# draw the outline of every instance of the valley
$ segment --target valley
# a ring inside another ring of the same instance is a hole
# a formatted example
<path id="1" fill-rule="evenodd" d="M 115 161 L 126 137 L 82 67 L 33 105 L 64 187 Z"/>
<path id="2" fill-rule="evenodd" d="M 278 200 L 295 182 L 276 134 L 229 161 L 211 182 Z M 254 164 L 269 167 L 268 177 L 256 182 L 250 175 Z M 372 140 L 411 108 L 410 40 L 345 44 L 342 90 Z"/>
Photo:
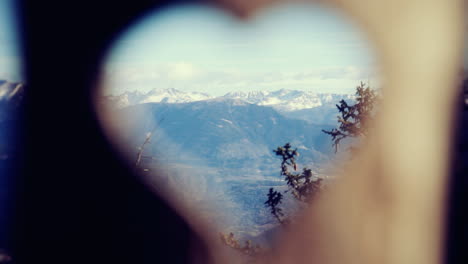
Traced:
<path id="1" fill-rule="evenodd" d="M 129 148 L 129 157 L 134 157 L 150 132 L 152 141 L 144 147 L 142 166 L 150 171 L 145 177 L 159 185 L 163 184 L 168 188 L 194 203 L 219 224 L 224 231 L 235 232 L 241 238 L 247 238 L 264 243 L 265 235 L 278 224 L 265 206 L 266 196 L 270 187 L 286 190 L 284 182 L 280 175 L 280 159 L 273 153 L 273 149 L 288 142 L 298 149 L 300 155 L 297 161 L 300 171 L 304 167 L 310 167 L 316 177 L 327 178 L 327 166 L 335 157 L 329 136 L 320 130 L 335 128 L 337 112 L 335 104 L 342 99 L 353 99 L 352 95 L 315 94 L 299 91 L 281 90 L 274 92 L 231 93 L 218 97 L 183 92 L 173 89 L 147 92 L 147 98 L 141 92 L 138 97 L 133 93 L 106 98 L 113 112 L 121 122 L 119 136 Z M 302 107 L 288 107 L 299 100 L 303 102 Z"/>

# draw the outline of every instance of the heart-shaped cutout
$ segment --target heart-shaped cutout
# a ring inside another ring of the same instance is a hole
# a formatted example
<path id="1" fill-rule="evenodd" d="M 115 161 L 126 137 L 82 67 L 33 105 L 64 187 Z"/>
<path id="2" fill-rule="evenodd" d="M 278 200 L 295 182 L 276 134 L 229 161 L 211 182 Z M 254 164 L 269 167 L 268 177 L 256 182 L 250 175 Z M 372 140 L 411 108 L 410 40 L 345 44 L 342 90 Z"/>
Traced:
<path id="1" fill-rule="evenodd" d="M 266 205 L 270 187 L 274 187 L 282 192 L 289 190 L 281 173 L 281 159 L 272 150 L 289 142 L 301 154 L 292 165 L 299 171 L 306 167 L 311 169 L 315 178 L 327 178 L 332 160 L 336 159 L 330 136 L 321 130 L 331 131 L 338 125 L 336 117 L 339 113 L 335 105 L 344 99 L 349 103 L 354 103 L 356 88 L 362 81 L 377 87 L 375 64 L 370 47 L 356 27 L 329 9 L 319 6 L 297 4 L 272 7 L 248 21 L 239 21 L 216 9 L 197 6 L 176 7 L 147 17 L 124 34 L 112 49 L 105 64 L 101 94 L 97 100 L 99 116 L 111 139 L 125 155 L 131 165 L 154 190 L 176 204 L 182 214 L 202 216 L 204 222 L 217 227 L 212 230 L 235 234 L 240 240 L 249 239 L 267 245 L 280 222 Z M 292 194 L 285 192 L 283 203 L 283 214 L 291 214 L 296 210 L 295 201 Z"/>

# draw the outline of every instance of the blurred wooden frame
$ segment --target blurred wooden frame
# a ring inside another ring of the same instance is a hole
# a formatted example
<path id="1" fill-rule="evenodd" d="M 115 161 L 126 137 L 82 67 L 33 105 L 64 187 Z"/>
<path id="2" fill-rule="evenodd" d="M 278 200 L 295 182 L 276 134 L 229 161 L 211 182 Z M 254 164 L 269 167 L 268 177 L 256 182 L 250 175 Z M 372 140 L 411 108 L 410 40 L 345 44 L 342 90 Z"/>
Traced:
<path id="1" fill-rule="evenodd" d="M 323 263 L 327 264 L 344 263 L 369 264 L 433 264 L 442 262 L 444 234 L 443 226 L 446 211 L 447 183 L 453 128 L 453 115 L 458 77 L 461 67 L 463 40 L 463 0 L 331 0 L 320 2 L 337 8 L 361 26 L 376 50 L 383 76 L 385 99 L 381 106 L 381 111 L 373 126 L 374 131 L 367 144 L 349 166 L 346 175 L 341 175 L 340 181 L 305 213 L 300 223 L 278 241 L 278 247 L 273 256 L 268 256 L 264 263 Z M 263 0 L 219 0 L 218 3 L 242 17 L 247 17 L 263 7 L 279 1 Z M 214 259 L 228 263 L 232 263 L 218 254 Z"/>
<path id="2" fill-rule="evenodd" d="M 298 225 L 294 225 L 277 243 L 277 249 L 260 262 L 272 264 L 309 263 L 332 264 L 433 264 L 442 262 L 448 174 L 453 130 L 454 108 L 462 59 L 463 35 L 463 0 L 332 0 L 328 1 L 300 1 L 334 6 L 360 26 L 374 46 L 382 75 L 384 98 L 367 143 L 349 165 L 345 175 L 305 212 Z M 219 238 L 213 236 L 209 226 L 182 202 L 171 199 L 170 203 L 187 219 L 196 232 L 204 237 L 210 256 L 195 256 L 194 263 L 241 263 L 220 244 Z M 246 20 L 263 7 L 286 0 L 212 0 L 216 4 Z M 105 114 L 109 119 L 113 114 Z"/>

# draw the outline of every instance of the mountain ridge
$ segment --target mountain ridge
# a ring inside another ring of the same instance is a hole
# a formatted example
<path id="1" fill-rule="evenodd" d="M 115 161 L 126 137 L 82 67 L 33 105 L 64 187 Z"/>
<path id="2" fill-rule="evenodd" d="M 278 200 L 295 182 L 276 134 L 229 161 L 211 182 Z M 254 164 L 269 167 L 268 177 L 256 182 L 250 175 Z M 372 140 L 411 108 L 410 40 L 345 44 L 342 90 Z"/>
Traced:
<path id="1" fill-rule="evenodd" d="M 139 104 L 116 110 L 115 114 L 120 118 L 122 127 L 118 124 L 119 137 L 127 148 L 128 157 L 132 158 L 150 132 L 152 138 L 144 148 L 143 156 L 152 158 L 142 160 L 142 166 L 150 171 L 156 171 L 157 178 L 147 173 L 147 180 L 158 186 L 166 186 L 187 200 L 203 204 L 207 201 L 216 201 L 222 209 L 207 208 L 203 213 L 226 216 L 233 223 L 227 223 L 226 230 L 241 231 L 248 235 L 259 234 L 277 224 L 264 205 L 268 189 L 272 187 L 284 188 L 282 178 L 279 174 L 281 160 L 272 152 L 275 148 L 288 142 L 298 149 L 301 154 L 298 158 L 299 170 L 306 166 L 313 170 L 314 175 L 326 175 L 325 167 L 333 158 L 333 150 L 328 135 L 324 134 L 320 129 L 331 129 L 331 126 L 314 125 L 305 121 L 286 117 L 271 107 L 253 104 L 237 99 L 219 97 L 214 99 L 187 103 L 149 103 Z"/>
<path id="2" fill-rule="evenodd" d="M 185 103 L 209 100 L 233 99 L 241 100 L 251 104 L 266 106 L 270 106 L 280 112 L 291 112 L 306 109 L 311 109 L 317 107 L 338 103 L 342 99 L 349 99 L 354 100 L 354 94 L 322 93 L 317 93 L 309 91 L 282 89 L 273 91 L 264 91 L 260 90 L 244 92 L 238 91 L 229 92 L 221 96 L 213 96 L 206 93 L 196 92 L 187 92 L 172 88 L 166 89 L 153 89 L 147 92 L 141 92 L 137 91 L 125 92 L 119 95 L 113 95 L 105 96 L 105 98 L 114 108 L 123 108 L 132 105 L 147 103 Z"/>

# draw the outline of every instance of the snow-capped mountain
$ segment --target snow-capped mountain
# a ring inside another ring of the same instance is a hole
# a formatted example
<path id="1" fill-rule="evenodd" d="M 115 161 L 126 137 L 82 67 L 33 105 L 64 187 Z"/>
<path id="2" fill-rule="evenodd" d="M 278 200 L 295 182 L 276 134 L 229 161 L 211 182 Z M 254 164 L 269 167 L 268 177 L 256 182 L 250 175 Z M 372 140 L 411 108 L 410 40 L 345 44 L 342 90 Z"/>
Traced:
<path id="1" fill-rule="evenodd" d="M 22 110 L 24 91 L 25 93 L 25 84 L 0 80 L 0 230 L 7 223 L 8 217 L 8 211 L 6 206 L 9 205 L 8 199 L 13 197 L 9 187 L 12 187 L 11 182 L 13 179 L 11 172 L 16 171 L 17 169 L 12 161 L 17 158 L 17 155 L 23 147 L 20 143 L 18 129 L 21 125 L 21 121 L 18 114 Z"/>
<path id="2" fill-rule="evenodd" d="M 310 109 L 328 104 L 335 104 L 342 99 L 353 99 L 354 95 L 344 94 L 315 93 L 310 91 L 305 91 L 281 89 L 273 92 L 265 91 L 239 92 L 232 92 L 225 95 L 222 97 L 244 100 L 253 104 L 266 106 L 270 106 L 281 112 L 288 112 L 306 109 Z"/>
<path id="3" fill-rule="evenodd" d="M 5 80 L 0 80 L 0 101 L 9 101 L 14 99 L 15 97 L 22 96 L 24 85 L 23 83 L 10 82 Z"/>
<path id="4" fill-rule="evenodd" d="M 342 99 L 354 99 L 354 95 L 348 94 L 315 93 L 310 91 L 289 90 L 285 89 L 274 91 L 231 92 L 219 97 L 214 97 L 205 93 L 193 92 L 186 92 L 172 88 L 168 89 L 154 89 L 146 93 L 138 92 L 140 91 L 127 92 L 117 96 L 109 96 L 106 98 L 118 108 L 144 103 L 184 103 L 200 101 L 218 98 L 221 99 L 235 99 L 244 101 L 248 103 L 263 106 L 270 106 L 280 112 L 291 112 L 306 109 L 310 109 L 326 105 L 334 105 Z"/>
<path id="5" fill-rule="evenodd" d="M 328 125 L 336 124 L 337 111 L 336 106 L 340 100 L 352 101 L 356 98 L 354 94 L 346 94 L 316 93 L 309 91 L 292 90 L 284 89 L 273 91 L 230 92 L 222 96 L 215 97 L 204 93 L 190 92 L 186 92 L 171 88 L 172 89 L 155 89 L 145 93 L 137 91 L 127 92 L 117 96 L 107 96 L 103 102 L 114 108 L 121 109 L 133 105 L 148 103 L 186 103 L 202 101 L 221 101 L 230 100 L 237 105 L 250 104 L 261 106 L 271 107 L 286 117 L 295 119 L 304 120 L 310 123 Z"/>
<path id="6" fill-rule="evenodd" d="M 232 92 L 217 97 L 195 92 L 185 92 L 174 89 L 157 89 L 144 93 L 136 91 L 110 97 L 103 101 L 115 106 L 114 112 L 122 122 L 119 134 L 125 145 L 132 146 L 127 150 L 131 159 L 135 158 L 135 152 L 149 135 L 153 136 L 145 148 L 144 156 L 149 158 L 141 163 L 150 171 L 158 171 L 155 185 L 176 188 L 184 199 L 203 204 L 207 201 L 217 201 L 221 209 L 217 211 L 207 208 L 204 212 L 211 214 L 224 214 L 232 221 L 225 230 L 233 230 L 241 236 L 240 230 L 245 231 L 244 235 L 260 234 L 276 224 L 264 204 L 268 190 L 272 187 L 285 188 L 284 183 L 279 175 L 280 161 L 272 150 L 279 146 L 289 142 L 301 153 L 298 163 L 313 169 L 314 175 L 326 174 L 325 165 L 333 159 L 333 150 L 330 138 L 321 129 L 329 130 L 336 127 L 336 117 L 338 113 L 335 105 L 341 100 L 352 101 L 355 95 L 347 94 L 328 94 L 305 91 L 283 89 L 275 91 Z"/>
<path id="7" fill-rule="evenodd" d="M 21 83 L 11 82 L 3 80 L 0 80 L 0 122 L 15 119 L 15 114 L 17 109 L 19 105 L 22 100 L 24 93 L 24 88 L 25 84 Z"/>
<path id="8" fill-rule="evenodd" d="M 146 93 L 137 91 L 127 92 L 120 95 L 114 96 L 107 96 L 108 101 L 112 103 L 115 107 L 120 108 L 127 107 L 127 106 L 145 103 L 185 103 L 206 100 L 213 98 L 213 97 L 209 95 L 204 93 L 194 92 L 186 92 L 178 90 L 173 88 L 167 89 L 154 89 L 147 92 Z"/>

